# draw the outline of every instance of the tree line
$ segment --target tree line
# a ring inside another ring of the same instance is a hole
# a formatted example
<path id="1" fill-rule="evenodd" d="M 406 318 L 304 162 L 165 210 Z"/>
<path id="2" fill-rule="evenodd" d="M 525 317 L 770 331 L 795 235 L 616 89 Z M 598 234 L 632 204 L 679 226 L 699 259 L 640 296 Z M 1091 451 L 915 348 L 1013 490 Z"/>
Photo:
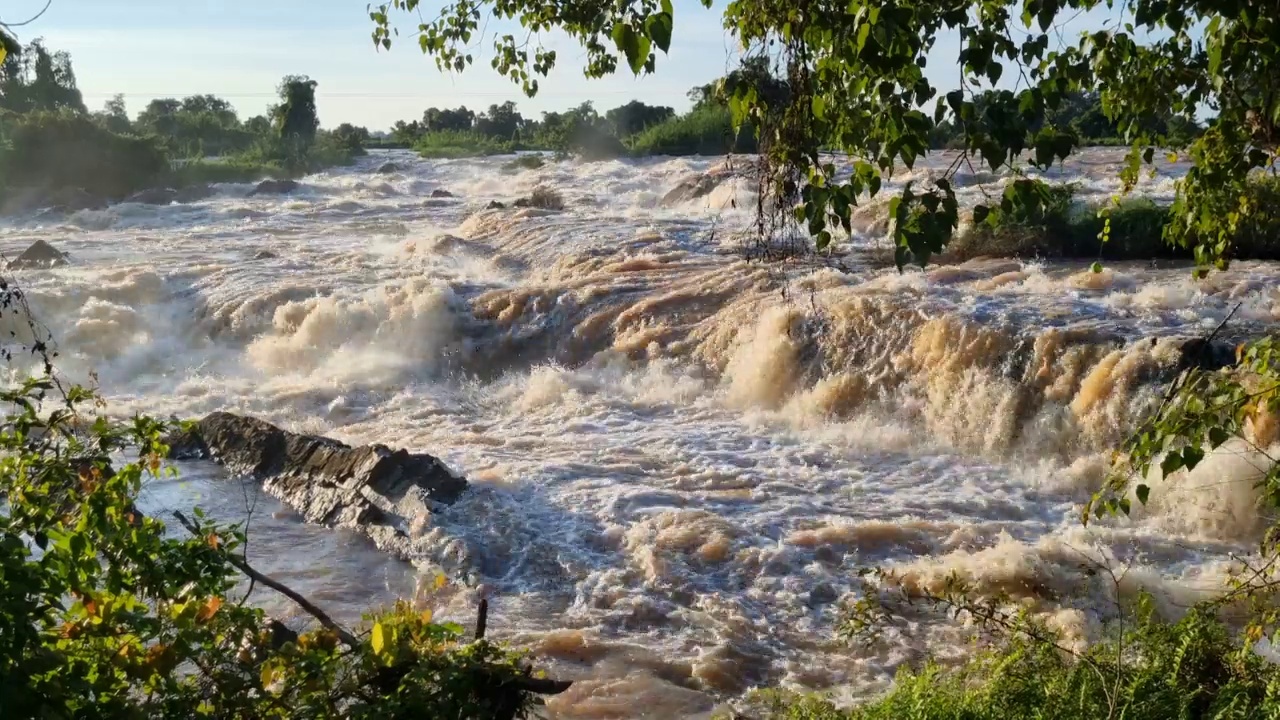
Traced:
<path id="1" fill-rule="evenodd" d="M 8 42 L 0 69 L 0 197 L 23 200 L 19 205 L 46 202 L 68 188 L 82 190 L 96 198 L 117 200 L 149 187 L 224 181 L 246 181 L 268 176 L 291 175 L 345 162 L 361 152 L 367 134 L 350 127 L 328 132 L 320 130 L 316 102 L 317 81 L 304 76 L 285 76 L 277 87 L 278 101 L 263 114 L 243 120 L 227 100 L 208 94 L 154 99 L 132 120 L 122 95 L 111 97 L 99 111 L 89 111 L 78 88 L 69 53 L 49 49 L 40 39 L 22 46 Z"/>

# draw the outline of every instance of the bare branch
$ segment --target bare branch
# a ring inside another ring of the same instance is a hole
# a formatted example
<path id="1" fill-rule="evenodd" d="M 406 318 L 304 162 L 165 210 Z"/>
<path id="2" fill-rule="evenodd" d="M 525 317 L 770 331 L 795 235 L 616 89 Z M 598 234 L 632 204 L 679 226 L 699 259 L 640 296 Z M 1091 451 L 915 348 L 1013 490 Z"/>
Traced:
<path id="1" fill-rule="evenodd" d="M 347 645 L 354 648 L 359 647 L 360 642 L 356 637 L 333 620 L 326 613 L 303 596 L 285 585 L 257 571 L 239 556 L 228 554 L 226 559 L 252 579 L 286 596 L 328 629 L 334 632 Z M 196 526 L 179 511 L 174 511 L 173 515 L 186 529 L 194 535 L 200 534 Z"/>
<path id="2" fill-rule="evenodd" d="M 46 0 L 46 3 L 38 13 L 27 20 L 15 23 L 7 23 L 0 20 L 0 26 L 8 29 L 25 26 L 34 22 L 44 15 L 51 6 L 52 0 Z"/>

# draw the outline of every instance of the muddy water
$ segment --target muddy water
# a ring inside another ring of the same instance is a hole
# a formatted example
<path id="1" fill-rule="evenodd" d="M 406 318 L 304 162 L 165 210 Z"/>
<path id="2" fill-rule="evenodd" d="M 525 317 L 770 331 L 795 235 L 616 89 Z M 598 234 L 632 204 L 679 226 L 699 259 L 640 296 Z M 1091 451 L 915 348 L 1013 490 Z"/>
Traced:
<path id="1" fill-rule="evenodd" d="M 1239 303 L 1233 326 L 1243 333 L 1267 328 L 1280 312 L 1278 266 L 1246 262 L 1197 282 L 1185 268 L 1118 263 L 1095 275 L 1083 265 L 980 261 L 900 274 L 879 264 L 884 206 L 861 209 L 855 235 L 842 243 L 844 271 L 804 264 L 760 265 L 741 259 L 751 183 L 729 178 L 704 198 L 663 205 L 666 191 L 723 161 L 682 159 L 572 164 L 506 173 L 501 159 L 429 162 L 396 153 L 305 179 L 302 191 L 286 197 L 249 197 L 250 186 L 228 185 L 204 203 L 160 208 L 127 204 L 58 221 L 11 217 L 0 228 L 0 247 L 11 256 L 39 237 L 72 254 L 72 267 L 20 273 L 38 315 L 58 337 L 67 373 L 96 377 L 115 411 L 194 417 L 216 409 L 252 413 L 293 429 L 432 452 L 470 479 L 474 491 L 421 526 L 413 565 L 391 561 L 352 535 L 301 524 L 274 500 L 208 466 L 183 467 L 184 479 L 153 483 L 143 500 L 152 511 L 198 503 L 229 519 L 250 516 L 251 558 L 354 622 L 368 605 L 410 595 L 446 616 L 469 621 L 481 591 L 493 598 L 492 631 L 539 652 L 555 675 L 579 680 L 548 712 L 558 718 L 703 717 L 753 686 L 778 683 L 857 696 L 883 689 L 901 663 L 968 652 L 963 627 L 893 628 L 879 645 L 850 648 L 834 635 L 841 604 L 856 597 L 858 567 L 893 565 L 910 586 L 937 588 L 954 572 L 984 591 L 1013 593 L 1081 643 L 1098 630 L 1115 595 L 1149 589 L 1171 610 L 1215 591 L 1227 567 L 1225 552 L 1249 552 L 1259 534 L 1251 454 L 1228 446 L 1188 475 L 1158 485 L 1140 517 L 1081 528 L 1077 510 L 1106 472 L 1110 448 L 1155 399 L 1186 338 L 1207 333 Z M 1094 150 L 1055 174 L 1100 199 L 1114 190 L 1115 153 Z M 562 192 L 567 210 L 483 210 L 492 199 L 509 203 L 540 183 Z M 1141 184 L 1141 193 L 1167 198 L 1181 168 L 1169 165 Z M 1099 558 L 1126 568 L 1119 590 L 1088 567 Z M 965 176 L 962 195 L 972 203 L 986 178 Z M 424 581 L 440 569 L 454 581 L 441 591 Z M 944 156 L 895 183 L 946 167 Z M 374 172 L 388 158 L 404 169 L 388 176 Z M 457 198 L 429 198 L 440 187 Z"/>

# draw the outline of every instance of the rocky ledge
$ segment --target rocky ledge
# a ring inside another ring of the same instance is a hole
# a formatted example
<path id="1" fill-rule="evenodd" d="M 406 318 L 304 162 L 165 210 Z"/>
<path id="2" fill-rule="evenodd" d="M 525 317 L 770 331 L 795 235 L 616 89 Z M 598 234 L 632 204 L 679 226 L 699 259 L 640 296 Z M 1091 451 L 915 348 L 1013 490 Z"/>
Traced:
<path id="1" fill-rule="evenodd" d="M 435 505 L 453 503 L 468 487 L 466 480 L 453 474 L 442 462 L 433 456 L 373 445 L 353 447 L 329 438 L 292 433 L 259 419 L 217 411 L 197 422 L 192 428 L 169 438 L 170 456 L 175 459 L 209 459 L 261 480 L 265 490 L 298 511 L 309 522 L 354 529 L 370 537 L 380 549 L 409 560 L 412 534 L 425 523 Z"/>

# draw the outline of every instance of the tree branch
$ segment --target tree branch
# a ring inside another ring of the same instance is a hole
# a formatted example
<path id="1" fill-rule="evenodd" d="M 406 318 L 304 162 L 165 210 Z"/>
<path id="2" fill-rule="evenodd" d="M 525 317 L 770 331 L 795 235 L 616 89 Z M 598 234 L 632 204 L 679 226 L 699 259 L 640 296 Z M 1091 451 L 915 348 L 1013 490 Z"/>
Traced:
<path id="1" fill-rule="evenodd" d="M 52 0 L 46 0 L 46 2 L 42 9 L 35 15 L 25 21 L 14 23 L 7 23 L 0 20 L 0 26 L 9 29 L 28 25 L 34 22 L 44 15 L 51 6 Z"/>
<path id="2" fill-rule="evenodd" d="M 342 642 L 352 648 L 359 647 L 361 643 L 356 637 L 333 620 L 326 613 L 303 596 L 285 585 L 261 573 L 253 568 L 243 559 L 235 555 L 226 554 L 228 561 L 252 579 L 274 590 L 287 597 L 313 617 L 325 627 L 338 635 Z M 173 515 L 193 535 L 199 535 L 198 528 L 179 511 L 174 511 Z"/>

